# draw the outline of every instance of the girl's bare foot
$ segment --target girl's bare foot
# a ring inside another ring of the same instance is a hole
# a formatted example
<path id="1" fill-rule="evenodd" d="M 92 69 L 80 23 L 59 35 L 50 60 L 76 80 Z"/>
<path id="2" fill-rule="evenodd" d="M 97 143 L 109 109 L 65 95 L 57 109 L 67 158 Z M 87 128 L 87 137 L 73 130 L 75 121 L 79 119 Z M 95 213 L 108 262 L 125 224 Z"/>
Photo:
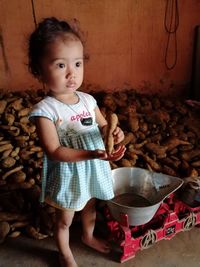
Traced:
<path id="1" fill-rule="evenodd" d="M 98 239 L 94 237 L 90 238 L 86 238 L 82 236 L 82 242 L 88 246 L 100 252 L 104 253 L 108 253 L 110 252 L 110 248 L 108 243 L 106 241 L 99 239 Z"/>
<path id="2" fill-rule="evenodd" d="M 77 262 L 76 264 L 74 257 L 73 259 L 73 255 L 72 257 L 67 257 L 60 255 L 59 256 L 60 266 L 63 267 L 78 267 Z"/>

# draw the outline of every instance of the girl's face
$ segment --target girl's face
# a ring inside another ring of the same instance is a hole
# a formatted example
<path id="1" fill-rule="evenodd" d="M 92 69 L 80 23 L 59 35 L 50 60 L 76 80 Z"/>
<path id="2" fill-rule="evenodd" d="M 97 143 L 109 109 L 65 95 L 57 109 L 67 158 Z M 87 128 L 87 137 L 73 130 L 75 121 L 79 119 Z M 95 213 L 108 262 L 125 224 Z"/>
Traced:
<path id="1" fill-rule="evenodd" d="M 83 80 L 83 46 L 80 40 L 71 36 L 65 38 L 61 37 L 57 37 L 55 41 L 51 43 L 46 46 L 45 53 L 41 61 L 41 77 L 43 81 L 54 95 L 59 94 L 72 93 L 76 91 L 81 85 Z"/>

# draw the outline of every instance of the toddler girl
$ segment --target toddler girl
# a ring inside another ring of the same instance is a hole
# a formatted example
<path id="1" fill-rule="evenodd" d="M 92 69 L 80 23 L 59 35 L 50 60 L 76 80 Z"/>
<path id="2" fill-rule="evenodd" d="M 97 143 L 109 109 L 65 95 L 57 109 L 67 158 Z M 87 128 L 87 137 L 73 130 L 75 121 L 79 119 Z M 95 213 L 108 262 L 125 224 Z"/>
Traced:
<path id="1" fill-rule="evenodd" d="M 89 246 L 101 252 L 105 253 L 109 251 L 108 245 L 103 241 L 96 238 L 93 234 L 95 223 L 96 214 L 95 207 L 95 199 L 108 200 L 114 198 L 111 174 L 110 161 L 119 159 L 124 155 L 125 147 L 119 145 L 115 152 L 110 155 L 106 153 L 101 135 L 103 127 L 107 128 L 107 123 L 100 111 L 94 98 L 89 94 L 78 91 L 82 83 L 83 79 L 84 55 L 82 42 L 77 32 L 72 29 L 67 22 L 59 20 L 55 18 L 47 18 L 40 22 L 37 28 L 31 35 L 29 41 L 29 68 L 32 74 L 46 85 L 49 91 L 48 95 L 42 100 L 34 106 L 30 114 L 30 118 L 36 125 L 38 135 L 44 151 L 41 200 L 57 208 L 56 215 L 55 237 L 60 255 L 60 262 L 62 267 L 77 267 L 76 263 L 69 246 L 69 228 L 72 222 L 75 212 L 82 210 L 81 215 L 83 231 L 82 237 L 82 241 Z M 114 136 L 115 144 L 119 144 L 123 140 L 124 135 L 121 129 L 117 127 L 114 132 Z"/>

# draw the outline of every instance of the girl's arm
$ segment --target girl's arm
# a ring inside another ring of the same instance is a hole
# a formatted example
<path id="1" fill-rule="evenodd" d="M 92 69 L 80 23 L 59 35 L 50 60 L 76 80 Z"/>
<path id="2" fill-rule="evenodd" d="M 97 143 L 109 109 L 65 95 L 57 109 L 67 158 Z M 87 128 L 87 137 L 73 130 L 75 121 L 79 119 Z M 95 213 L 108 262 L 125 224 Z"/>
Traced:
<path id="1" fill-rule="evenodd" d="M 93 110 L 95 111 L 96 121 L 99 126 L 100 129 L 104 128 L 103 127 L 107 125 L 107 121 L 106 120 L 102 114 L 99 108 L 97 107 Z"/>
<path id="2" fill-rule="evenodd" d="M 73 162 L 98 158 L 103 159 L 107 158 L 106 152 L 101 150 L 84 150 L 74 149 L 62 146 L 61 146 L 54 123 L 50 120 L 46 118 L 42 117 L 36 117 L 35 122 L 36 120 L 36 126 L 39 139 L 42 147 L 45 152 L 50 160 L 56 161 Z"/>
<path id="3" fill-rule="evenodd" d="M 106 120 L 103 116 L 99 108 L 97 107 L 95 108 L 96 120 L 96 121 L 98 124 L 101 130 L 103 128 L 102 133 L 104 133 L 104 128 L 106 131 L 105 127 L 106 128 L 105 126 L 107 125 L 107 121 Z M 118 144 L 123 141 L 124 137 L 124 134 L 120 127 L 116 127 L 116 128 L 113 133 L 114 137 L 114 143 L 117 144 Z"/>

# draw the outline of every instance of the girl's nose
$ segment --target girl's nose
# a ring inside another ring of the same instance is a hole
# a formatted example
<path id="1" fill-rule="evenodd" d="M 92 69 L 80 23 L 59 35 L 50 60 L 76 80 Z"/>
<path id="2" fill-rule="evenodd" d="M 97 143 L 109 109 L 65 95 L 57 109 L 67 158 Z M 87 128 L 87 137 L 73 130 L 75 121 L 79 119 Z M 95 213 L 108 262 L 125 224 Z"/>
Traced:
<path id="1" fill-rule="evenodd" d="M 73 70 L 71 69 L 72 70 L 68 70 L 66 74 L 66 78 L 70 79 L 75 78 L 75 74 Z"/>

